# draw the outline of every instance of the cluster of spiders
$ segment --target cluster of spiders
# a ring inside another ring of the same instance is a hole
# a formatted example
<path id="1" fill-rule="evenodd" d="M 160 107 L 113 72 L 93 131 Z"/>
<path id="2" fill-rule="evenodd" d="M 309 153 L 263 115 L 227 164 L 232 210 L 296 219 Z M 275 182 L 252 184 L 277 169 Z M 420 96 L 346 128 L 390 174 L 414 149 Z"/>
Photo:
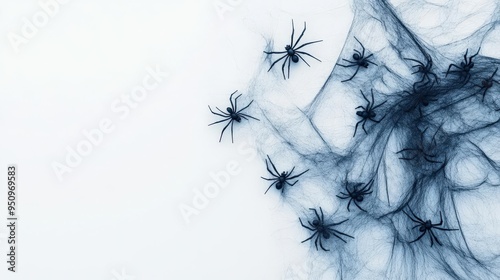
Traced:
<path id="1" fill-rule="evenodd" d="M 437 101 L 437 97 L 434 93 L 433 89 L 435 85 L 440 83 L 440 79 L 433 69 L 433 59 L 425 53 L 425 61 L 421 61 L 414 58 L 402 58 L 410 63 L 413 70 L 412 75 L 418 76 L 412 87 L 411 91 L 402 91 L 408 95 L 404 103 L 405 113 L 418 109 L 421 118 L 423 109 L 433 102 Z M 354 240 L 353 236 L 337 229 L 350 219 L 335 222 L 326 218 L 320 206 L 319 211 L 315 208 L 309 208 L 314 214 L 312 218 L 305 221 L 299 218 L 300 225 L 312 233 L 309 237 L 301 242 L 311 241 L 317 250 L 330 251 L 324 243 L 333 236 L 346 243 L 349 238 Z M 293 19 L 290 43 L 285 46 L 284 51 L 263 51 L 267 55 L 283 55 L 272 62 L 267 72 L 271 71 L 278 62 L 282 61 L 281 70 L 284 79 L 290 78 L 291 65 L 301 61 L 311 67 L 304 57 L 309 57 L 321 62 L 318 58 L 302 50 L 306 46 L 322 42 L 322 40 L 312 41 L 298 45 L 306 32 L 306 22 L 301 33 L 295 41 L 295 29 Z M 260 178 L 270 183 L 264 193 L 266 195 L 273 186 L 284 197 L 287 189 L 296 185 L 301 177 L 309 171 L 309 168 L 295 173 L 295 166 L 288 170 L 279 170 L 268 154 L 265 163 L 269 176 Z M 373 192 L 374 178 L 365 183 L 351 183 L 345 182 L 344 190 L 335 196 L 341 201 L 346 201 L 346 208 L 348 212 L 357 210 L 369 214 L 366 208 L 367 199 Z M 244 112 L 252 104 L 253 100 L 241 108 L 237 107 L 241 93 L 235 97 L 236 91 L 229 96 L 230 106 L 224 111 L 216 107 L 216 112 L 209 106 L 210 113 L 223 118 L 208 125 L 226 122 L 219 137 L 220 143 L 227 127 L 231 127 L 231 141 L 234 142 L 233 125 L 244 120 L 260 120 Z M 417 224 L 410 229 L 418 232 L 418 236 L 408 243 L 414 243 L 421 239 L 428 234 L 431 248 L 435 243 L 442 245 L 435 231 L 455 231 L 459 229 L 443 228 L 443 220 L 441 212 L 439 222 L 434 224 L 430 219 L 422 219 L 409 208 L 409 212 L 402 210 L 409 220 Z M 378 67 L 374 54 L 367 50 L 358 38 L 353 37 L 361 49 L 355 49 L 351 59 L 341 59 L 345 64 L 335 64 L 346 69 L 354 68 L 353 73 L 347 78 L 339 82 L 346 83 L 353 81 L 359 73 L 363 72 L 371 65 Z M 376 104 L 373 88 L 369 95 L 360 90 L 361 95 L 366 103 L 355 108 L 356 114 L 359 119 L 354 128 L 354 138 L 359 126 L 367 134 L 366 122 L 379 123 L 386 117 L 378 117 L 379 110 L 388 100 Z M 401 160 L 407 161 L 422 160 L 431 164 L 444 163 L 438 159 L 438 155 L 431 152 L 429 147 L 424 140 L 425 129 L 420 136 L 420 142 L 416 141 L 414 146 L 408 146 L 396 152 Z M 470 82 L 474 65 L 474 59 L 479 53 L 479 48 L 475 54 L 468 56 L 468 49 L 464 55 L 463 61 L 457 64 L 450 64 L 444 77 L 452 76 L 463 85 Z M 487 77 L 483 77 L 478 85 L 474 83 L 474 87 L 478 87 L 483 101 L 488 91 L 496 84 L 500 84 L 495 78 L 498 67 Z M 431 144 L 435 144 L 433 136 Z M 352 204 L 357 208 L 351 209 Z"/>

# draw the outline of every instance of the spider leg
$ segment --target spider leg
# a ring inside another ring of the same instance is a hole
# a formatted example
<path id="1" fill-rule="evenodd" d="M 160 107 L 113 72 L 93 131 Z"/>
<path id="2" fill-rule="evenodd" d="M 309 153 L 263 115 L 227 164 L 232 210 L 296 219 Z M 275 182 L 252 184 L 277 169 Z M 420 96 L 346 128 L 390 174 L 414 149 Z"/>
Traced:
<path id="1" fill-rule="evenodd" d="M 402 212 L 407 216 L 414 222 L 421 224 L 425 224 L 426 223 L 421 220 L 420 219 L 416 220 L 403 210 Z M 411 213 L 414 215 L 412 211 Z M 419 217 L 414 217 L 417 218 Z"/>
<path id="2" fill-rule="evenodd" d="M 209 105 L 208 104 L 209 109 L 211 112 L 212 113 L 219 116 L 226 118 L 226 117 L 230 117 L 230 115 L 221 111 L 221 110 L 216 107 L 218 110 L 222 112 L 222 114 L 218 113 L 213 111 Z"/>
<path id="3" fill-rule="evenodd" d="M 380 123 L 380 122 L 383 118 L 379 120 L 376 120 L 372 118 L 367 118 L 376 123 Z"/>
<path id="4" fill-rule="evenodd" d="M 373 65 L 377 66 L 379 65 L 367 59 L 364 60 L 368 63 L 374 64 Z M 371 55 L 370 54 L 370 56 L 371 56 Z"/>
<path id="5" fill-rule="evenodd" d="M 307 169 L 307 170 L 297 175 L 287 178 L 288 179 L 294 179 L 300 176 L 309 171 L 309 169 Z M 291 175 L 291 172 L 290 173 Z"/>
<path id="6" fill-rule="evenodd" d="M 366 135 L 367 134 L 368 134 L 365 128 L 366 120 L 365 118 L 363 121 L 362 128 Z"/>
<path id="7" fill-rule="evenodd" d="M 334 229 L 332 229 L 334 232 L 340 234 L 354 239 L 354 237 L 350 235 L 344 233 Z"/>
<path id="8" fill-rule="evenodd" d="M 306 22 L 304 22 L 304 28 L 301 34 L 297 40 L 293 46 L 292 44 L 292 49 L 295 49 L 296 46 L 299 42 L 303 36 L 306 30 Z"/>
<path id="9" fill-rule="evenodd" d="M 320 237 L 320 235 L 319 233 L 316 237 L 315 242 L 314 241 L 316 249 L 318 250 L 318 241 Z"/>
<path id="10" fill-rule="evenodd" d="M 466 64 L 467 62 L 467 57 L 468 49 L 466 49 L 466 51 L 464 55 L 464 60 Z"/>
<path id="11" fill-rule="evenodd" d="M 299 58 L 307 65 L 310 67 L 310 66 L 302 57 L 302 55 L 301 57 L 299 53 L 296 53 Z"/>
<path id="12" fill-rule="evenodd" d="M 365 212 L 368 212 L 362 208 L 356 201 L 357 200 L 354 200 L 354 204 L 361 210 Z"/>
<path id="13" fill-rule="evenodd" d="M 229 99 L 231 106 L 231 107 L 235 113 L 237 110 L 237 100 L 241 95 L 240 93 L 234 100 L 234 105 L 232 99 L 233 95 L 237 92 L 237 90 L 231 94 Z"/>
<path id="14" fill-rule="evenodd" d="M 233 123 L 233 122 L 232 118 L 228 123 L 223 129 L 221 133 L 221 135 L 219 141 L 220 143 L 224 132 L 228 126 L 232 123 Z"/>
<path id="15" fill-rule="evenodd" d="M 269 72 L 273 67 L 276 63 L 285 58 L 289 56 L 287 54 L 283 56 L 277 60 L 273 62 L 267 72 Z"/>
<path id="16" fill-rule="evenodd" d="M 288 185 L 293 186 L 299 181 L 297 179 L 294 183 L 290 183 L 286 181 L 285 181 Z"/>
<path id="17" fill-rule="evenodd" d="M 293 44 L 294 38 L 294 30 L 295 32 L 294 26 L 294 22 L 292 18 L 292 30 L 291 39 L 290 46 L 293 46 L 294 42 Z"/>
<path id="18" fill-rule="evenodd" d="M 424 231 L 418 238 L 408 243 L 413 243 L 419 240 L 425 235 L 426 231 Z"/>
<path id="19" fill-rule="evenodd" d="M 415 214 L 412 210 L 413 209 L 409 208 L 411 214 L 419 221 L 424 224 L 426 223 L 420 218 L 416 215 Z"/>
<path id="20" fill-rule="evenodd" d="M 277 169 L 272 161 L 268 155 L 267 154 L 268 159 L 277 175 L 276 177 L 279 177 L 280 175 L 280 173 Z M 270 172 L 272 173 L 271 170 Z M 268 170 L 269 172 L 269 169 Z"/>
<path id="21" fill-rule="evenodd" d="M 324 40 L 316 40 L 318 41 L 314 41 L 303 44 L 300 46 L 296 48 L 294 46 L 294 50 L 296 51 L 300 49 L 305 46 L 316 43 L 322 42 Z"/>
<path id="22" fill-rule="evenodd" d="M 355 65 L 357 65 L 357 62 L 348 60 L 346 59 L 341 59 L 344 61 L 351 63 Z"/>
<path id="23" fill-rule="evenodd" d="M 498 68 L 496 68 L 492 75 L 488 78 L 491 79 L 494 77 L 498 70 Z"/>
<path id="24" fill-rule="evenodd" d="M 353 51 L 357 53 L 361 58 L 362 56 L 361 52 L 357 51 L 359 50 L 353 49 Z"/>
<path id="25" fill-rule="evenodd" d="M 340 193 L 344 195 L 344 197 L 337 195 L 336 196 L 341 199 L 346 199 L 350 197 L 345 195 L 346 194 Z"/>
<path id="26" fill-rule="evenodd" d="M 325 249 L 323 246 L 321 238 L 319 238 L 319 242 L 320 246 L 322 249 L 322 250 L 327 251 L 331 251 L 329 249 Z"/>
<path id="27" fill-rule="evenodd" d="M 455 231 L 459 229 L 448 229 L 434 226 L 433 228 L 438 229 L 444 231 Z"/>
<path id="28" fill-rule="evenodd" d="M 295 165 L 290 172 L 287 172 L 287 177 L 286 179 L 292 179 L 296 177 L 291 178 L 293 177 L 288 177 L 289 176 L 292 174 L 295 168 Z"/>
<path id="29" fill-rule="evenodd" d="M 276 182 L 273 182 L 268 188 L 265 192 L 266 195 L 269 190 Z"/>
<path id="30" fill-rule="evenodd" d="M 313 211 L 314 211 L 314 212 L 316 216 L 319 221 L 322 221 L 322 219 L 320 219 L 320 217 L 316 209 L 314 208 L 308 208 Z M 322 213 L 321 206 L 320 208 L 320 209 Z"/>
<path id="31" fill-rule="evenodd" d="M 431 235 L 437 243 L 441 246 L 442 246 L 442 244 L 439 240 L 434 234 L 430 228 L 429 231 Z M 432 238 L 431 239 L 432 241 Z"/>
<path id="32" fill-rule="evenodd" d="M 454 64 L 450 64 L 445 76 L 446 78 L 448 74 L 451 73 L 450 70 L 452 66 L 458 68 L 458 69 L 462 69 L 462 68 Z M 456 71 L 454 72 L 458 72 L 460 71 Z"/>
<path id="33" fill-rule="evenodd" d="M 350 219 L 346 219 L 342 221 L 337 223 L 333 223 L 331 224 L 325 225 L 325 227 L 329 227 L 339 225 L 349 220 Z"/>
<path id="34" fill-rule="evenodd" d="M 364 120 L 363 119 L 359 121 L 356 123 L 354 134 L 353 137 L 355 137 L 359 123 L 360 123 Z"/>
<path id="35" fill-rule="evenodd" d="M 336 65 L 348 68 L 349 67 L 355 67 L 357 66 L 360 67 L 356 64 L 348 65 L 344 65 L 340 64 L 337 63 Z"/>
<path id="36" fill-rule="evenodd" d="M 228 118 L 218 121 L 215 122 L 208 125 L 209 126 L 213 125 L 214 124 L 220 123 L 231 119 L 232 118 Z"/>
<path id="37" fill-rule="evenodd" d="M 477 52 L 475 52 L 477 53 L 469 57 L 469 65 L 471 63 L 473 58 L 478 55 L 481 48 L 479 48 Z"/>
<path id="38" fill-rule="evenodd" d="M 433 247 L 433 243 L 434 244 L 432 232 L 431 232 L 429 228 L 429 232 L 430 232 L 428 235 L 431 242 L 431 247 Z"/>
<path id="39" fill-rule="evenodd" d="M 407 58 L 403 58 L 406 60 L 412 61 L 415 62 L 424 67 L 423 63 L 415 59 Z M 418 65 L 414 66 L 411 67 L 418 67 Z"/>
<path id="40" fill-rule="evenodd" d="M 321 207 L 318 208 L 320 208 L 321 218 L 321 222 L 325 221 L 324 220 L 324 215 Z"/>
<path id="41" fill-rule="evenodd" d="M 429 162 L 432 163 L 442 163 L 439 161 L 437 161 L 429 159 L 427 155 L 424 155 L 424 159 Z"/>
<path id="42" fill-rule="evenodd" d="M 347 241 L 346 241 L 341 237 L 335 233 L 333 231 L 332 234 L 333 235 L 344 242 L 345 243 L 347 243 Z"/>
<path id="43" fill-rule="evenodd" d="M 366 111 L 367 109 L 363 106 L 359 106 L 354 109 L 359 109 L 360 108 Z"/>
<path id="44" fill-rule="evenodd" d="M 438 81 L 438 78 L 436 74 L 432 72 L 429 72 L 430 75 L 434 75 L 433 76 L 436 81 Z"/>
<path id="45" fill-rule="evenodd" d="M 282 73 L 285 80 L 286 80 L 285 71 L 285 67 L 287 60 L 289 60 L 290 55 L 289 57 L 287 54 L 286 58 L 283 63 L 282 68 Z"/>
<path id="46" fill-rule="evenodd" d="M 290 77 L 290 71 L 291 59 L 288 59 L 288 80 Z"/>
<path id="47" fill-rule="evenodd" d="M 282 54 L 287 53 L 287 51 L 277 52 L 268 52 L 264 51 L 264 53 L 269 54 Z"/>
<path id="48" fill-rule="evenodd" d="M 315 235 L 316 237 L 317 232 L 315 233 L 308 238 L 302 241 L 301 243 L 303 243 L 307 241 L 312 239 L 312 237 L 313 239 Z M 312 228 L 311 230 L 313 230 Z"/>
<path id="49" fill-rule="evenodd" d="M 361 192 L 365 192 L 370 190 L 372 185 L 374 181 L 372 178 L 360 191 Z"/>
<path id="50" fill-rule="evenodd" d="M 370 104 L 371 104 L 369 100 L 367 99 L 362 90 L 360 90 L 361 93 L 363 97 L 367 102 L 368 106 L 367 104 L 367 109 L 370 108 Z"/>
<path id="51" fill-rule="evenodd" d="M 234 122 L 231 122 L 231 133 L 232 143 L 234 143 L 234 141 L 233 128 Z"/>
<path id="52" fill-rule="evenodd" d="M 347 208 L 348 212 L 350 212 L 350 208 L 351 202 L 354 200 L 351 198 L 348 203 Z"/>
<path id="53" fill-rule="evenodd" d="M 310 54 L 305 52 L 300 51 L 296 51 L 296 53 L 301 54 L 307 55 L 313 58 L 314 59 L 315 59 L 320 62 L 321 62 L 321 60 Z"/>
<path id="54" fill-rule="evenodd" d="M 238 111 L 234 111 L 239 114 L 241 112 L 248 108 L 253 102 L 254 101 L 253 99 L 250 103 L 243 108 Z"/>
<path id="55" fill-rule="evenodd" d="M 254 119 L 258 121 L 260 121 L 260 119 L 256 118 L 246 114 L 240 113 L 239 114 L 239 115 L 250 118 Z"/>
<path id="56" fill-rule="evenodd" d="M 355 40 L 359 43 L 362 48 L 362 53 L 361 57 L 363 57 L 365 52 L 365 48 L 361 42 L 354 36 Z"/>
<path id="57" fill-rule="evenodd" d="M 299 217 L 300 224 L 301 222 L 302 227 L 306 228 L 312 231 L 314 231 L 314 228 L 311 228 L 303 224 L 303 223 Z"/>
<path id="58" fill-rule="evenodd" d="M 267 178 L 261 177 L 262 179 L 270 181 L 274 181 L 277 179 L 275 178 Z"/>
<path id="59" fill-rule="evenodd" d="M 398 159 L 407 160 L 412 160 L 416 158 L 416 155 L 414 155 L 414 156 L 409 158 L 405 157 L 401 157 Z"/>
<path id="60" fill-rule="evenodd" d="M 387 100 L 371 108 L 373 110 L 381 106 L 387 102 Z"/>

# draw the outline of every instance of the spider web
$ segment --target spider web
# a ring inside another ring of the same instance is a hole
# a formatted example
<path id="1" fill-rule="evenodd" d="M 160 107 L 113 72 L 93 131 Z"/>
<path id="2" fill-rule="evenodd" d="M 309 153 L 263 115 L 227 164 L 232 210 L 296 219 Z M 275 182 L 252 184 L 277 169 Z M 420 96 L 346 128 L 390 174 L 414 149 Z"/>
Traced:
<path id="1" fill-rule="evenodd" d="M 316 279 L 500 279 L 500 219 L 496 212 L 499 206 L 500 190 L 500 84 L 493 83 L 482 99 L 484 80 L 491 77 L 500 64 L 498 44 L 490 44 L 500 40 L 498 34 L 500 3 L 494 1 L 354 1 L 354 20 L 337 63 L 346 64 L 342 59 L 353 59 L 354 49 L 361 51 L 361 45 L 354 39 L 354 35 L 366 48 L 366 56 L 373 54 L 370 60 L 377 64 L 362 68 L 350 82 L 340 82 L 352 76 L 356 67 L 345 68 L 333 64 L 320 89 L 303 95 L 310 97 L 309 102 L 296 104 L 290 93 L 299 91 L 285 84 L 301 79 L 301 71 L 312 71 L 312 68 L 292 66 L 291 80 L 282 81 L 280 69 L 266 72 L 273 60 L 267 56 L 246 97 L 255 100 L 252 114 L 262 120 L 248 124 L 253 127 L 263 160 L 269 154 L 277 166 L 311 170 L 299 178 L 299 183 L 283 192 L 271 188 L 266 198 L 279 196 L 296 210 L 297 216 L 305 220 L 312 218 L 309 208 L 321 207 L 325 213 L 325 221 L 350 219 L 338 229 L 356 238 L 345 244 L 334 238 L 323 241 L 332 251 L 317 251 L 311 243 L 299 244 L 310 233 L 303 228 L 303 236 L 297 236 L 297 246 L 310 245 L 314 268 L 309 277 Z M 428 231 L 418 242 L 409 243 L 421 234 L 417 225 L 402 212 L 410 209 L 422 220 L 439 223 L 440 212 L 443 216 L 443 228 L 458 229 L 457 231 L 432 230 L 442 244 L 431 246 Z M 346 186 L 365 184 L 373 180 L 372 193 L 359 203 L 367 212 L 361 211 L 351 204 L 351 211 L 347 211 L 347 201 L 335 196 L 346 191 Z M 365 125 L 367 134 L 360 123 L 355 138 L 353 135 L 355 126 L 362 119 L 356 114 L 356 106 L 367 106 L 362 91 L 371 102 L 371 89 L 374 93 L 374 105 L 386 102 L 375 110 L 378 123 L 368 120 Z M 450 63 L 458 66 L 451 69 L 459 71 L 466 52 L 467 58 L 479 51 L 479 54 L 471 60 L 475 63 L 470 71 L 470 81 L 461 80 L 461 72 L 446 75 Z M 432 59 L 432 71 L 439 79 L 421 81 L 422 73 L 414 73 L 418 68 L 415 60 L 427 64 Z M 493 79 L 500 80 L 500 72 Z"/>

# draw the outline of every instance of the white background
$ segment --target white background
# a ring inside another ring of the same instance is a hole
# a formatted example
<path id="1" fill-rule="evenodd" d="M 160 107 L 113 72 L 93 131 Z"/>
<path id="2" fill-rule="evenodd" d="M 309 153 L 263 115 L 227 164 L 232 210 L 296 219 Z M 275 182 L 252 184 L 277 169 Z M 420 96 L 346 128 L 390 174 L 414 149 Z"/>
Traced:
<path id="1" fill-rule="evenodd" d="M 243 92 L 256 73 L 267 67 L 262 54 L 267 42 L 276 36 L 276 47 L 287 43 L 292 18 L 300 30 L 305 20 L 313 38 L 321 37 L 332 53 L 322 53 L 322 70 L 332 69 L 344 41 L 352 16 L 348 1 L 240 1 L 70 0 L 15 51 L 8 34 L 21 34 L 25 17 L 30 20 L 42 10 L 37 1 L 1 1 L 0 15 L 0 171 L 5 182 L 7 164 L 17 164 L 19 170 L 18 273 L 7 272 L 6 257 L 6 186 L 1 184 L 0 279 L 116 279 L 281 279 L 288 273 L 297 274 L 309 248 L 298 243 L 307 236 L 297 226 L 297 218 L 277 194 L 262 194 L 268 185 L 258 177 L 265 173 L 262 157 L 238 151 L 241 144 L 252 137 L 242 129 L 235 131 L 235 144 L 230 143 L 229 133 L 218 143 L 221 126 L 206 126 L 218 118 L 209 113 L 207 105 L 226 106 L 228 95 L 237 89 Z M 68 147 L 74 148 L 85 139 L 81 131 L 98 128 L 100 120 L 110 118 L 115 127 L 72 171 L 59 180 L 52 167 L 53 162 L 65 163 Z M 239 174 L 230 178 L 229 184 L 187 223 L 178 209 L 181 204 L 191 205 L 195 192 L 214 180 L 209 173 L 224 171 L 231 160 L 239 165 Z M 130 93 L 148 74 L 146 69 L 158 66 L 171 74 L 123 119 L 111 109 L 113 102 Z M 216 3 L 226 3 L 231 9 L 217 13 Z"/>

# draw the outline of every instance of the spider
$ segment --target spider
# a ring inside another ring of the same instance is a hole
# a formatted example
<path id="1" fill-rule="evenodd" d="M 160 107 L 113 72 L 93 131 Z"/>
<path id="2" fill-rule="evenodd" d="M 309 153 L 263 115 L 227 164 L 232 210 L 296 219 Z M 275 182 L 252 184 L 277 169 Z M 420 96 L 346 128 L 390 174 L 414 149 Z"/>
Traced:
<path id="1" fill-rule="evenodd" d="M 460 80 L 463 80 L 464 84 L 468 82 L 471 76 L 470 74 L 470 70 L 474 67 L 474 63 L 472 61 L 473 58 L 479 54 L 480 48 L 479 48 L 476 54 L 473 55 L 468 58 L 467 59 L 468 48 L 466 51 L 464 55 L 464 61 L 461 62 L 459 66 L 455 64 L 450 64 L 445 77 L 450 73 L 456 73 L 460 76 Z M 454 70 L 450 71 L 452 66 L 458 69 L 460 70 Z"/>
<path id="2" fill-rule="evenodd" d="M 356 206 L 361 210 L 365 212 L 367 212 L 357 203 L 359 203 L 363 202 L 364 198 L 364 196 L 372 193 L 371 189 L 373 182 L 373 178 L 370 182 L 360 189 L 356 188 L 363 185 L 364 184 L 356 184 L 351 192 L 348 188 L 347 184 L 345 188 L 348 194 L 341 192 L 339 193 L 344 196 L 335 195 L 339 198 L 342 199 L 349 199 L 349 201 L 347 205 L 347 209 L 350 213 L 350 206 L 353 201 Z"/>
<path id="3" fill-rule="evenodd" d="M 233 127 L 234 121 L 240 123 L 242 118 L 249 120 L 248 118 L 251 118 L 260 121 L 259 119 L 243 113 L 242 112 L 252 104 L 253 100 L 246 106 L 238 111 L 237 104 L 237 99 L 243 94 L 239 94 L 234 100 L 234 105 L 233 102 L 233 95 L 238 91 L 236 91 L 231 94 L 229 99 L 230 101 L 231 107 L 227 107 L 227 113 L 226 113 L 217 107 L 216 108 L 220 113 L 213 111 L 210 106 L 208 106 L 211 112 L 216 115 L 223 117 L 225 119 L 209 124 L 209 126 L 226 121 L 229 121 L 222 131 L 220 137 L 219 142 L 221 142 L 222 137 L 227 127 L 231 124 L 231 131 L 232 143 L 234 143 L 233 131 Z"/>
<path id="4" fill-rule="evenodd" d="M 479 85 L 474 85 L 481 88 L 482 94 L 482 100 L 484 103 L 484 99 L 487 91 L 493 86 L 493 82 L 500 84 L 500 82 L 493 79 L 498 70 L 498 68 L 496 68 L 492 75 L 488 78 L 481 81 L 481 86 Z"/>
<path id="5" fill-rule="evenodd" d="M 315 237 L 314 243 L 317 250 L 318 250 L 318 242 L 323 251 L 330 251 L 324 247 L 322 243 L 322 239 L 329 239 L 332 235 L 347 243 L 340 235 L 343 235 L 350 238 L 354 238 L 354 237 L 336 230 L 331 227 L 339 225 L 347 221 L 348 219 L 342 221 L 337 223 L 327 224 L 325 225 L 324 217 L 323 212 L 321 206 L 320 209 L 321 217 L 318 213 L 316 209 L 310 207 L 310 210 L 314 211 L 316 218 L 312 222 L 308 221 L 309 226 L 304 225 L 304 224 L 299 217 L 299 220 L 302 226 L 307 229 L 314 232 L 310 237 L 302 241 L 301 244 Z"/>
<path id="6" fill-rule="evenodd" d="M 375 106 L 374 99 L 373 90 L 372 88 L 371 93 L 372 101 L 370 102 L 363 93 L 361 90 L 361 94 L 364 96 L 363 97 L 367 102 L 366 108 L 363 106 L 359 106 L 354 109 L 358 109 L 360 108 L 364 110 L 362 111 L 357 111 L 356 114 L 357 115 L 362 118 L 361 120 L 356 123 L 355 129 L 353 137 L 356 135 L 357 129 L 359 124 L 362 123 L 362 128 L 367 135 L 367 132 L 365 126 L 365 125 L 368 119 L 376 123 L 379 123 L 383 118 L 379 120 L 375 120 L 376 114 L 374 111 L 377 107 L 379 107 L 385 103 L 386 103 L 386 101 L 382 102 L 382 103 Z"/>
<path id="7" fill-rule="evenodd" d="M 422 234 L 419 236 L 414 240 L 409 243 L 411 243 L 415 242 L 419 240 L 428 232 L 429 232 L 429 238 L 431 242 L 431 248 L 433 245 L 435 240 L 441 247 L 443 245 L 442 244 L 435 235 L 432 229 L 436 229 L 444 231 L 454 231 L 459 229 L 448 229 L 440 227 L 443 223 L 442 217 L 442 213 L 440 211 L 440 222 L 436 224 L 432 224 L 431 220 L 424 221 L 413 213 L 411 209 L 410 210 L 411 216 L 407 213 L 404 211 L 402 212 L 406 215 L 414 222 L 418 224 L 411 229 L 413 229 L 418 227 L 420 229 L 418 229 Z"/>
<path id="8" fill-rule="evenodd" d="M 270 169 L 267 160 L 266 161 L 266 167 L 268 171 L 274 178 L 267 178 L 261 177 L 262 179 L 270 181 L 275 181 L 269 186 L 270 187 L 266 190 L 265 195 L 271 187 L 275 184 L 276 184 L 276 189 L 278 190 L 282 189 L 281 190 L 283 194 L 286 184 L 292 186 L 296 184 L 298 180 L 292 183 L 288 182 L 290 180 L 296 179 L 305 173 L 309 171 L 309 169 L 297 175 L 292 176 L 293 170 L 294 172 L 295 167 L 294 166 L 290 172 L 286 172 L 284 171 L 280 173 L 275 166 L 268 155 L 267 156 L 267 157 L 272 166 L 275 173 Z"/>
<path id="9" fill-rule="evenodd" d="M 268 72 L 272 69 L 275 64 L 285 58 L 283 62 L 282 69 L 283 76 L 286 81 L 285 72 L 285 66 L 288 60 L 288 78 L 290 78 L 290 61 L 297 63 L 301 59 L 306 65 L 310 66 L 307 62 L 301 55 L 306 55 L 317 60 L 317 61 L 321 62 L 322 61 L 308 53 L 303 51 L 298 51 L 305 46 L 323 41 L 324 40 L 319 40 L 306 43 L 303 44 L 298 47 L 297 46 L 299 42 L 303 36 L 306 30 L 306 22 L 304 22 L 304 28 L 301 34 L 294 44 L 294 23 L 292 19 L 292 29 L 291 40 L 290 45 L 285 45 L 285 51 L 279 52 L 268 52 L 264 51 L 264 53 L 269 54 L 285 54 L 280 58 L 273 62 L 268 71 Z"/>
<path id="10" fill-rule="evenodd" d="M 349 79 L 343 80 L 340 82 L 346 82 L 352 80 L 356 75 L 361 67 L 368 68 L 368 67 L 370 63 L 376 66 L 378 66 L 377 64 L 367 59 L 373 56 L 373 54 L 371 54 L 365 57 L 365 48 L 361 42 L 355 37 L 354 37 L 357 42 L 361 45 L 362 50 L 360 53 L 358 50 L 354 49 L 354 53 L 351 57 L 355 60 L 353 61 L 342 59 L 342 60 L 347 62 L 351 64 L 349 65 L 336 64 L 340 66 L 345 68 L 350 67 L 357 67 L 356 71 L 354 73 Z"/>
<path id="11" fill-rule="evenodd" d="M 417 89 L 413 86 L 413 93 L 407 92 L 409 91 L 404 91 L 404 93 L 408 94 L 410 98 L 408 104 L 407 103 L 408 108 L 404 112 L 409 112 L 418 107 L 419 113 L 421 117 L 422 115 L 422 104 L 425 108 L 426 107 L 431 103 L 429 102 L 437 101 L 437 100 L 434 96 L 432 91 L 431 90 L 434 85 L 433 81 L 431 85 L 424 88 L 421 88 Z"/>
<path id="12" fill-rule="evenodd" d="M 409 155 L 409 157 L 402 156 L 400 159 L 405 160 L 412 160 L 416 158 L 418 156 L 423 157 L 427 162 L 432 163 L 442 163 L 442 162 L 432 159 L 438 156 L 434 154 L 430 154 L 426 152 L 423 143 L 424 145 L 424 135 L 427 128 L 421 133 L 420 141 L 415 148 L 406 148 L 399 151 L 395 154 L 405 153 Z M 435 134 L 432 139 L 434 143 L 434 140 Z"/>
<path id="13" fill-rule="evenodd" d="M 436 80 L 434 81 L 438 81 L 438 79 L 437 75 L 433 72 L 431 70 L 433 64 L 432 60 L 429 56 L 426 64 L 424 65 L 422 62 L 415 59 L 407 58 L 403 58 L 406 60 L 412 61 L 417 63 L 417 65 L 413 65 L 412 68 L 417 68 L 415 72 L 411 73 L 414 74 L 420 73 L 422 76 L 421 80 L 415 83 L 414 86 L 415 88 L 417 84 L 421 84 L 425 85 L 430 82 L 432 81 L 430 76 L 431 76 Z"/>

